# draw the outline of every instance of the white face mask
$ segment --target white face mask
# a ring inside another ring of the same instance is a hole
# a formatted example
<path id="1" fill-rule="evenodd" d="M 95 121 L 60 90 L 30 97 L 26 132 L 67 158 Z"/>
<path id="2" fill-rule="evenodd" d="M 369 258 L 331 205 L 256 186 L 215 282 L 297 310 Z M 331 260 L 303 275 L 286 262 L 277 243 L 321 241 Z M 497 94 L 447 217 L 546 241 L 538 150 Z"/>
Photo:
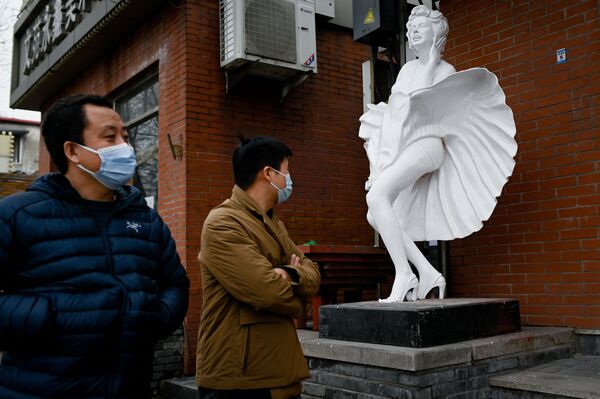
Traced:
<path id="1" fill-rule="evenodd" d="M 124 143 L 107 147 L 96 150 L 80 144 L 77 145 L 91 152 L 98 154 L 101 161 L 101 165 L 98 172 L 92 172 L 79 163 L 77 166 L 91 175 L 102 184 L 108 188 L 114 190 L 126 184 L 132 177 L 135 171 L 136 165 L 136 157 L 133 149 L 128 143 Z"/>
<path id="2" fill-rule="evenodd" d="M 290 174 L 284 174 L 277 170 L 272 168 L 275 172 L 285 177 L 286 186 L 282 190 L 278 187 L 272 182 L 269 183 L 277 190 L 278 194 L 278 199 L 277 203 L 279 204 L 283 203 L 288 200 L 292 193 L 292 180 Z"/>

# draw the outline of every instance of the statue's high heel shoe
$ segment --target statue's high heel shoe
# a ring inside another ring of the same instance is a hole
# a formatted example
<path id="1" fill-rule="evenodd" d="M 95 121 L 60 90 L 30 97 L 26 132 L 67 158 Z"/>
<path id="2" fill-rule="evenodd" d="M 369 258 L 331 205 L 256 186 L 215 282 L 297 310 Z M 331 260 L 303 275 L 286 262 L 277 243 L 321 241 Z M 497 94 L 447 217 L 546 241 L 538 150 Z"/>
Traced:
<path id="1" fill-rule="evenodd" d="M 411 277 L 405 280 L 406 281 L 404 287 L 396 287 L 396 280 L 393 287 L 391 295 L 385 299 L 379 299 L 379 303 L 385 303 L 402 302 L 405 300 L 412 301 L 416 300 L 417 294 L 416 292 L 419 282 L 416 276 L 412 273 Z"/>
<path id="2" fill-rule="evenodd" d="M 445 294 L 446 282 L 444 278 L 441 274 L 437 274 L 436 278 L 426 281 L 420 280 L 417 290 L 417 298 L 420 299 L 426 299 L 426 298 L 430 291 L 437 287 L 439 290 L 439 299 L 444 299 Z"/>

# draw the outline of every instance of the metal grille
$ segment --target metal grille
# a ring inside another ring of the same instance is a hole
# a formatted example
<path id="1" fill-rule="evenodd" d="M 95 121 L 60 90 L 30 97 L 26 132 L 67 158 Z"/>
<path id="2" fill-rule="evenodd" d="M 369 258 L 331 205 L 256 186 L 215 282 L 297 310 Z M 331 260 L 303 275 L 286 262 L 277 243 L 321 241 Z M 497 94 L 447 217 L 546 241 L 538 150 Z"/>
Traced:
<path id="1" fill-rule="evenodd" d="M 293 63 L 296 63 L 296 38 L 295 5 L 293 1 L 283 0 L 245 0 L 246 9 L 245 13 L 246 41 L 246 53 Z"/>
<path id="2" fill-rule="evenodd" d="M 220 0 L 220 23 L 221 53 L 221 62 L 223 62 L 234 55 L 235 47 L 235 10 L 233 1 L 227 0 Z"/>

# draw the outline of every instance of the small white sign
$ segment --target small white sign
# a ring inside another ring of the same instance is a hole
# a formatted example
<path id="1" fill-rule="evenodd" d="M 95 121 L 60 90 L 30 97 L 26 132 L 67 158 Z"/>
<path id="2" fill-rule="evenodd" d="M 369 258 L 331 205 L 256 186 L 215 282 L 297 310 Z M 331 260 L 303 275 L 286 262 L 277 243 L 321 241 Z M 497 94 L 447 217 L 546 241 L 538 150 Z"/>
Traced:
<path id="1" fill-rule="evenodd" d="M 566 50 L 567 49 L 563 48 L 556 51 L 557 63 L 564 63 L 567 61 Z"/>

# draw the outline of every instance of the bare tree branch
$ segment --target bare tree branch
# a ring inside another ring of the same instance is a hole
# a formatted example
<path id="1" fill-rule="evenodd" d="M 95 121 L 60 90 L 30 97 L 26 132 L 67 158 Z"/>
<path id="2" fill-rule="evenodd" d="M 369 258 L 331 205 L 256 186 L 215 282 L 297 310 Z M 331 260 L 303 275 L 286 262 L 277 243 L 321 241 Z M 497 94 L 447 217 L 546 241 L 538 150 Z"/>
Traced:
<path id="1" fill-rule="evenodd" d="M 20 10 L 18 7 L 21 2 L 17 0 L 0 0 L 0 74 L 3 78 L 0 79 L 0 88 L 5 88 L 9 86 L 10 78 L 9 79 L 12 60 L 12 37 L 14 25 Z"/>

